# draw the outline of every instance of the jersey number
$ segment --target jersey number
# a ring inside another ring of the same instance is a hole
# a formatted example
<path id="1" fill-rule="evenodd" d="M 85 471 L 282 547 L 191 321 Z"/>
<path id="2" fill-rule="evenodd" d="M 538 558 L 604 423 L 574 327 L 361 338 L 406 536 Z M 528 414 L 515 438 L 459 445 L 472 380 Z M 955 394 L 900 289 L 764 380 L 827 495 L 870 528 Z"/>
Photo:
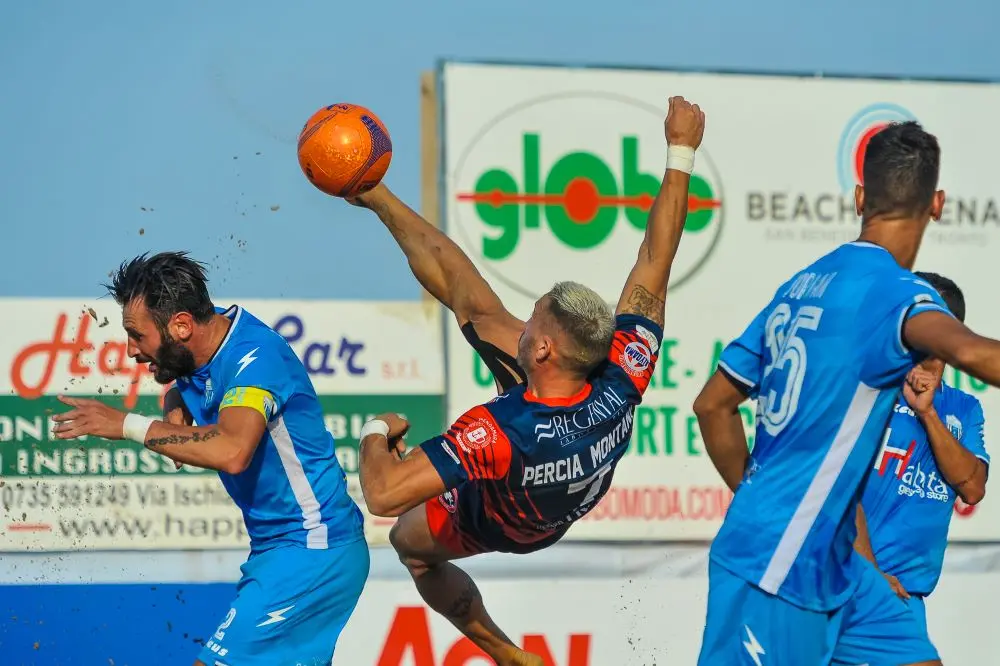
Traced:
<path id="1" fill-rule="evenodd" d="M 770 351 L 771 363 L 764 369 L 763 376 L 765 380 L 775 368 L 786 372 L 786 380 L 783 387 L 769 388 L 760 416 L 762 424 L 770 436 L 776 436 L 784 429 L 795 415 L 807 367 L 807 347 L 799 334 L 801 330 L 817 331 L 824 309 L 814 306 L 802 306 L 793 317 L 791 308 L 788 304 L 780 303 L 768 318 L 765 327 L 765 341 Z"/>
<path id="2" fill-rule="evenodd" d="M 215 640 L 220 641 L 224 640 L 225 632 L 235 619 L 237 612 L 235 608 L 231 608 L 228 612 L 224 620 L 220 625 L 214 635 Z"/>
<path id="3" fill-rule="evenodd" d="M 599 493 L 603 484 L 604 477 L 610 472 L 611 467 L 611 463 L 607 463 L 589 477 L 577 482 L 569 484 L 567 488 L 567 494 L 571 495 L 579 492 L 586 488 L 589 490 L 581 502 L 579 506 L 586 506 L 593 502 Z"/>

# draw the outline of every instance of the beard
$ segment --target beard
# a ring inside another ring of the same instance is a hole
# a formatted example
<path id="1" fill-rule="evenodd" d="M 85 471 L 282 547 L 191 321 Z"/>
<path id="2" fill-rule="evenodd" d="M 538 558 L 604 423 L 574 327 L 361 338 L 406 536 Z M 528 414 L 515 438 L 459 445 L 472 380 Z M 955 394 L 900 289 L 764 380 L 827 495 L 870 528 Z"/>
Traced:
<path id="1" fill-rule="evenodd" d="M 170 337 L 168 333 L 163 332 L 161 345 L 153 358 L 137 358 L 137 362 L 145 362 L 153 365 L 153 376 L 155 381 L 162 385 L 167 385 L 179 378 L 191 375 L 196 371 L 197 367 L 192 352 L 179 342 Z"/>

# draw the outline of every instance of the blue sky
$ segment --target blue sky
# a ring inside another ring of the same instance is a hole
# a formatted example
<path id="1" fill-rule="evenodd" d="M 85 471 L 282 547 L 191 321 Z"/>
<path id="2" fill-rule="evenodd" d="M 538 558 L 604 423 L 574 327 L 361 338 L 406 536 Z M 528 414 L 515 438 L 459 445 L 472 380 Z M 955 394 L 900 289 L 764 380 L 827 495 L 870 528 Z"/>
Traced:
<path id="1" fill-rule="evenodd" d="M 38 0 L 10 4 L 0 25 L 0 220 L 5 230 L 0 275 L 0 295 L 90 297 L 100 292 L 98 284 L 120 260 L 146 250 L 187 249 L 213 266 L 213 292 L 238 297 L 412 299 L 419 291 L 391 240 L 372 216 L 318 193 L 301 177 L 293 147 L 300 125 L 317 107 L 339 101 L 354 101 L 374 109 L 391 129 L 395 153 L 387 182 L 410 203 L 419 205 L 418 76 L 444 57 L 758 71 L 1000 79 L 1000 48 L 991 29 L 1000 20 L 1000 6 L 985 2 L 930 3 L 925 0 L 806 2 L 790 0 L 604 3 L 581 0 L 416 3 L 397 0 L 370 5 L 309 1 L 220 0 L 143 3 L 115 0 L 80 3 Z"/>

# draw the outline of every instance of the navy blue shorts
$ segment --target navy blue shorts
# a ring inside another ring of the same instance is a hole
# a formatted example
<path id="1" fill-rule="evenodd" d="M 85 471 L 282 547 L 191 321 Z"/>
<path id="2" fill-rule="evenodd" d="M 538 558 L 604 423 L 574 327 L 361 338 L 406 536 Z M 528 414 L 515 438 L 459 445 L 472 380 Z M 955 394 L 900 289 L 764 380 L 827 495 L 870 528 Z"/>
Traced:
<path id="1" fill-rule="evenodd" d="M 519 532 L 500 515 L 490 516 L 484 505 L 477 482 L 465 484 L 459 489 L 447 491 L 439 497 L 429 500 L 425 505 L 427 521 L 434 540 L 452 553 L 462 556 L 491 552 L 526 554 L 547 548 L 560 540 L 568 528 L 528 535 Z"/>

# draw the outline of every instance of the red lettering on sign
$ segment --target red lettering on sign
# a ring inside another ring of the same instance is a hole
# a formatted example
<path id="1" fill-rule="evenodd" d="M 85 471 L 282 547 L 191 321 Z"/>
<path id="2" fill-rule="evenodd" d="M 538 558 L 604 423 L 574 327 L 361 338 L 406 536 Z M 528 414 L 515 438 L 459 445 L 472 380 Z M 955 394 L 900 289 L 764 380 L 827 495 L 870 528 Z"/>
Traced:
<path id="1" fill-rule="evenodd" d="M 612 487 L 595 509 L 585 516 L 584 520 L 638 520 L 654 522 L 677 521 L 716 521 L 724 518 L 733 497 L 732 491 L 723 486 L 692 486 L 685 488 L 662 486 L 641 486 L 637 487 Z"/>
<path id="2" fill-rule="evenodd" d="M 412 656 L 413 666 L 471 666 L 488 657 L 467 638 L 460 639 L 450 647 L 440 663 L 435 659 L 426 608 L 421 607 L 399 607 L 395 614 L 376 666 L 400 666 L 408 654 Z M 569 654 L 564 666 L 590 666 L 590 648 L 591 636 L 587 634 L 572 634 L 569 638 Z M 543 635 L 524 635 L 523 648 L 542 657 L 545 666 L 559 666 L 553 657 L 549 644 Z"/>
<path id="3" fill-rule="evenodd" d="M 57 320 L 53 338 L 50 342 L 40 342 L 27 346 L 16 355 L 11 368 L 11 382 L 18 395 L 31 399 L 41 397 L 51 382 L 58 358 L 62 353 L 70 354 L 70 374 L 76 376 L 87 375 L 88 369 L 80 364 L 80 357 L 84 352 L 92 350 L 94 346 L 86 341 L 87 332 L 90 320 L 85 316 L 81 318 L 75 341 L 65 341 L 65 331 L 68 318 L 66 314 L 60 314 Z M 39 354 L 47 357 L 45 369 L 39 382 L 34 385 L 28 385 L 23 377 L 23 367 L 31 359 Z"/>
<path id="4" fill-rule="evenodd" d="M 412 650 L 415 666 L 435 666 L 435 661 L 425 608 L 413 607 L 399 607 L 396 612 L 376 666 L 400 666 L 408 650 Z"/>
<path id="5" fill-rule="evenodd" d="M 961 498 L 957 498 L 953 508 L 954 513 L 960 517 L 965 518 L 970 517 L 976 510 L 975 505 L 967 505 Z"/>
<path id="6" fill-rule="evenodd" d="M 11 382 L 16 394 L 23 398 L 37 399 L 53 388 L 57 391 L 68 390 L 69 387 L 52 387 L 53 377 L 60 359 L 66 358 L 68 374 L 75 378 L 88 377 L 92 372 L 94 363 L 85 363 L 85 356 L 95 350 L 88 336 L 92 320 L 87 313 L 81 314 L 77 324 L 75 339 L 67 339 L 68 314 L 62 313 L 57 318 L 55 328 L 51 340 L 38 342 L 28 345 L 17 353 L 11 366 Z M 129 375 L 129 386 L 125 393 L 125 405 L 127 409 L 135 408 L 142 379 L 150 374 L 146 365 L 135 364 L 128 359 L 126 343 L 118 341 L 107 341 L 97 353 L 96 362 L 97 373 L 109 377 Z M 35 358 L 44 358 L 44 370 L 36 382 L 25 377 L 26 366 Z"/>

